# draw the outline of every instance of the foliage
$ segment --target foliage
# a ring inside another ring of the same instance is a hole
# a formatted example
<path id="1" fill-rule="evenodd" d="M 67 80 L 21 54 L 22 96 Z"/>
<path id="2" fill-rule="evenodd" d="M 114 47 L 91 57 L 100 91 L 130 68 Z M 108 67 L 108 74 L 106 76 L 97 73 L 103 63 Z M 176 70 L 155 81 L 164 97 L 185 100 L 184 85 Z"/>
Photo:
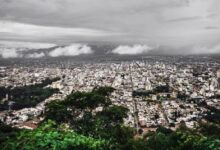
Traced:
<path id="1" fill-rule="evenodd" d="M 168 93 L 170 90 L 170 88 L 168 84 L 164 85 L 157 86 L 154 90 L 153 88 L 154 93 Z"/>
<path id="2" fill-rule="evenodd" d="M 94 123 L 93 123 L 95 127 L 95 132 L 93 132 L 93 135 L 96 136 L 103 138 L 111 139 L 116 142 L 120 142 L 117 140 L 119 139 L 126 134 L 127 134 L 126 132 L 130 133 L 129 128 L 126 128 L 122 126 L 123 124 L 123 118 L 127 117 L 127 115 L 128 109 L 124 107 L 120 106 L 112 106 L 107 108 L 102 111 L 98 112 L 94 117 Z M 124 131 L 125 130 L 127 131 Z"/>
<path id="3" fill-rule="evenodd" d="M 210 110 L 210 112 L 204 117 L 207 121 L 215 123 L 220 124 L 220 110 L 214 107 L 206 105 L 206 108 Z"/>
<path id="4" fill-rule="evenodd" d="M 137 136 L 134 131 L 134 129 L 123 125 L 123 119 L 127 117 L 128 110 L 126 107 L 113 105 L 110 100 L 109 95 L 115 90 L 110 87 L 96 87 L 90 92 L 78 92 L 72 93 L 63 100 L 57 100 L 50 102 L 46 105 L 45 116 L 45 121 L 40 127 L 32 131 L 28 130 L 17 130 L 6 125 L 0 123 L 0 142 L 3 150 L 18 149 L 28 150 L 43 149 L 41 150 L 58 149 L 60 150 L 65 149 L 77 149 L 84 150 L 97 149 L 132 150 L 213 150 L 220 150 L 220 138 L 219 134 L 220 130 L 219 122 L 215 121 L 212 123 L 200 123 L 196 129 L 188 129 L 184 122 L 181 122 L 179 128 L 175 131 L 159 126 L 155 132 L 149 132 L 143 136 Z M 219 113 L 217 109 L 214 113 Z"/>
<path id="5" fill-rule="evenodd" d="M 72 115 L 70 111 L 68 111 L 68 109 L 65 105 L 64 106 L 62 102 L 58 100 L 53 100 L 55 101 L 52 101 L 46 105 L 47 109 L 46 107 L 46 115 L 45 113 L 46 119 L 44 120 L 52 119 L 58 123 L 67 123 L 72 119 Z"/>
<path id="6" fill-rule="evenodd" d="M 18 129 L 14 128 L 11 127 L 11 126 L 4 124 L 1 120 L 0 122 L 0 144 L 7 140 L 8 139 L 14 137 L 16 135 L 17 131 L 20 131 Z"/>
<path id="7" fill-rule="evenodd" d="M 185 101 L 190 97 L 184 93 L 178 92 L 177 97 L 179 99 Z"/>
<path id="8" fill-rule="evenodd" d="M 68 123 L 73 130 L 80 134 L 97 138 L 103 138 L 115 143 L 122 143 L 126 140 L 120 138 L 125 137 L 132 138 L 133 133 L 134 133 L 132 129 L 123 126 L 123 119 L 127 117 L 128 109 L 122 106 L 118 106 L 112 105 L 109 97 L 110 93 L 114 91 L 114 89 L 110 87 L 96 87 L 90 92 L 77 92 L 73 93 L 68 96 L 62 101 L 54 101 L 47 104 L 45 113 L 46 119 L 51 119 L 59 123 Z"/>
<path id="9" fill-rule="evenodd" d="M 47 105 L 46 114 L 47 119 L 52 119 L 60 123 L 68 123 L 73 130 L 78 133 L 87 136 L 91 136 L 97 138 L 105 139 L 111 142 L 112 147 L 115 149 L 125 149 L 127 150 L 132 149 L 161 150 L 170 150 L 175 149 L 180 150 L 193 149 L 191 150 L 202 149 L 200 150 L 206 149 L 208 150 L 217 148 L 219 143 L 219 137 L 213 136 L 214 132 L 209 134 L 206 133 L 209 128 L 202 127 L 194 131 L 187 128 L 183 122 L 179 129 L 175 132 L 169 129 L 162 127 L 158 127 L 157 132 L 151 132 L 139 139 L 134 139 L 134 130 L 135 129 L 123 126 L 123 118 L 126 118 L 127 116 L 128 109 L 124 107 L 112 105 L 109 99 L 109 95 L 113 91 L 109 89 L 111 88 L 103 87 L 101 88 L 96 88 L 91 92 L 76 92 L 71 94 L 63 101 L 58 101 L 52 102 Z M 101 106 L 103 108 L 99 111 L 94 111 Z"/>
<path id="10" fill-rule="evenodd" d="M 212 137 L 218 139 L 220 139 L 220 133 L 219 135 L 220 131 L 220 124 L 210 123 L 208 123 L 200 122 L 199 127 L 197 129 L 200 133 L 206 136 Z"/>
<path id="11" fill-rule="evenodd" d="M 51 88 L 45 88 L 34 86 L 28 86 L 24 87 L 17 87 L 13 89 L 10 91 L 10 95 L 12 98 L 11 100 L 16 103 L 13 105 L 13 109 L 19 109 L 24 108 L 33 107 L 44 100 L 49 97 L 53 94 L 58 92 L 60 90 Z"/>
<path id="12" fill-rule="evenodd" d="M 0 87 L 0 99 L 4 98 L 6 95 L 7 93 L 8 95 L 9 100 L 15 102 L 12 106 L 11 108 L 16 110 L 19 109 L 31 107 L 37 106 L 36 105 L 52 95 L 53 94 L 58 92 L 59 91 L 58 89 L 48 88 L 43 88 L 46 86 L 58 80 L 59 80 L 59 78 L 55 78 L 51 79 L 47 78 L 46 79 L 41 82 L 43 83 L 38 84 L 25 86 L 12 88 L 11 87 L 7 88 L 3 87 Z M 6 109 L 8 108 L 8 101 L 1 105 L 1 109 L 5 110 Z"/>
<path id="13" fill-rule="evenodd" d="M 48 85 L 52 84 L 52 83 L 60 80 L 60 77 L 56 77 L 51 79 L 49 78 L 47 78 L 40 83 L 41 84 L 37 84 L 34 86 L 43 87 L 44 87 Z"/>
<path id="14" fill-rule="evenodd" d="M 126 150 L 130 148 L 128 147 L 133 147 L 129 149 L 140 150 L 138 149 L 148 150 L 196 150 L 219 150 L 220 146 L 220 142 L 219 138 L 214 138 L 210 136 L 205 136 L 196 130 L 189 129 L 187 128 L 183 130 L 181 129 L 176 130 L 178 131 L 171 131 L 171 130 L 161 127 L 155 132 L 150 132 L 146 135 L 141 138 L 133 140 L 130 140 L 127 144 Z"/>
<path id="15" fill-rule="evenodd" d="M 111 87 L 107 86 L 103 86 L 105 87 L 95 87 L 92 92 L 94 93 L 98 93 L 98 94 L 106 96 L 110 96 L 110 95 L 115 89 Z"/>
<path id="16" fill-rule="evenodd" d="M 140 91 L 141 90 L 134 91 L 132 92 L 132 96 L 135 97 L 139 96 L 144 97 L 152 95 L 150 94 L 164 93 L 168 93 L 170 90 L 170 88 L 168 84 L 166 85 L 161 85 L 156 87 L 152 90 L 147 90 L 149 91 L 144 90 Z M 167 96 L 170 98 L 170 95 Z"/>
<path id="17" fill-rule="evenodd" d="M 2 150 L 37 150 L 39 149 L 44 150 L 52 150 L 50 149 L 57 150 L 79 149 L 82 150 L 102 150 L 108 147 L 108 142 L 104 140 L 100 140 L 89 137 L 87 137 L 80 135 L 76 133 L 71 130 L 67 130 L 65 131 L 60 128 L 62 127 L 56 127 L 56 126 L 55 122 L 49 121 L 48 122 L 44 124 L 40 127 L 32 131 L 25 130 L 18 132 L 17 136 L 9 139 L 3 143 L 2 144 Z"/>
<path id="18" fill-rule="evenodd" d="M 150 96 L 150 94 L 156 94 L 152 91 L 133 91 L 132 94 L 133 97 L 139 96 L 143 97 L 148 96 Z"/>
<path id="19" fill-rule="evenodd" d="M 0 89 L 0 100 L 1 100 L 6 97 L 7 92 L 8 94 L 9 89 L 5 87 L 1 86 Z"/>
<path id="20" fill-rule="evenodd" d="M 72 107 L 73 109 L 86 110 L 90 110 L 90 111 L 94 109 L 99 106 L 107 106 L 111 104 L 111 103 L 110 99 L 107 99 L 104 95 L 94 92 L 77 92 L 73 93 L 68 96 L 67 97 L 64 102 L 64 105 Z"/>
<path id="21" fill-rule="evenodd" d="M 111 89 L 106 87 L 104 89 L 103 87 L 100 89 L 96 89 L 91 92 L 78 92 L 72 93 L 65 98 L 65 100 L 61 101 L 54 101 L 47 104 L 46 107 L 45 113 L 46 119 L 51 119 L 57 121 L 55 122 L 65 123 L 69 122 L 70 123 L 75 124 L 79 121 L 88 118 L 89 114 L 92 118 L 93 117 L 92 113 L 95 109 L 99 107 L 103 107 L 105 108 L 111 105 L 111 102 L 108 96 L 109 92 L 113 91 Z M 105 90 L 103 93 L 103 89 Z"/>
<path id="22" fill-rule="evenodd" d="M 106 134 L 116 134 L 121 138 L 116 139 L 115 143 L 109 141 L 104 138 L 100 139 L 81 135 L 68 128 L 63 124 L 59 125 L 49 119 L 48 121 L 38 128 L 32 131 L 30 130 L 17 130 L 17 134 L 6 138 L 1 142 L 2 150 L 11 150 L 15 149 L 28 150 L 30 149 L 33 150 L 37 149 L 48 150 L 52 149 L 57 150 L 75 149 L 86 150 L 94 150 L 92 149 L 99 150 L 107 149 L 122 150 L 189 150 L 187 149 L 196 150 L 219 150 L 220 146 L 220 142 L 219 138 L 214 137 L 211 135 L 204 135 L 202 131 L 198 130 L 199 129 L 194 130 L 186 128 L 177 129 L 177 131 L 172 131 L 163 127 L 158 128 L 158 130 L 154 132 L 148 132 L 145 136 L 137 138 L 133 138 L 134 134 L 133 129 L 126 127 L 119 128 L 114 132 L 107 132 Z M 6 134 L 6 132 L 10 132 L 14 129 L 10 128 L 10 130 L 4 130 Z"/>

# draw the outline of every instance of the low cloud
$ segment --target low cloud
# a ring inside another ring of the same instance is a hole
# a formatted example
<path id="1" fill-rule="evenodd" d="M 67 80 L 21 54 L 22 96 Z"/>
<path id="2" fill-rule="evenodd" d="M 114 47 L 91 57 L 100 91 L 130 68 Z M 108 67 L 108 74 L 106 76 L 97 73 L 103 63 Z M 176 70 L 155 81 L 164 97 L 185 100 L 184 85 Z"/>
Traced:
<path id="1" fill-rule="evenodd" d="M 116 48 L 112 50 L 112 53 L 116 54 L 125 55 L 134 55 L 139 54 L 146 53 L 151 50 L 152 50 L 152 48 L 146 45 L 136 45 L 130 46 L 123 45 L 119 46 Z"/>
<path id="2" fill-rule="evenodd" d="M 18 53 L 17 49 L 13 48 L 0 48 L 0 56 L 2 56 L 4 58 L 17 58 L 22 56 Z"/>
<path id="3" fill-rule="evenodd" d="M 75 56 L 83 54 L 89 54 L 93 53 L 92 49 L 89 46 L 81 44 L 73 44 L 68 46 L 62 47 L 60 47 L 55 49 L 49 53 L 49 56 L 53 57 L 66 56 Z"/>
<path id="4" fill-rule="evenodd" d="M 25 57 L 30 58 L 40 58 L 45 56 L 46 55 L 42 52 L 40 53 L 35 53 L 29 54 Z"/>
<path id="5" fill-rule="evenodd" d="M 34 53 L 25 55 L 25 51 L 29 51 L 33 50 L 42 49 L 50 48 L 56 46 L 55 44 L 46 43 L 42 43 L 26 42 L 20 42 L 4 41 L 0 41 L 0 56 L 3 58 L 19 58 L 23 57 L 32 58 L 39 58 L 45 56 L 45 54 L 43 53 Z"/>
<path id="6" fill-rule="evenodd" d="M 89 54 L 93 53 L 92 48 L 84 44 L 74 44 L 66 46 L 58 47 L 55 48 L 57 45 L 48 43 L 44 43 L 24 42 L 18 42 L 4 41 L 0 41 L 0 56 L 3 58 L 39 58 L 47 56 L 53 57 L 66 56 L 75 56 L 83 54 Z M 40 51 L 37 51 L 35 50 L 52 48 L 55 47 L 49 53 Z"/>

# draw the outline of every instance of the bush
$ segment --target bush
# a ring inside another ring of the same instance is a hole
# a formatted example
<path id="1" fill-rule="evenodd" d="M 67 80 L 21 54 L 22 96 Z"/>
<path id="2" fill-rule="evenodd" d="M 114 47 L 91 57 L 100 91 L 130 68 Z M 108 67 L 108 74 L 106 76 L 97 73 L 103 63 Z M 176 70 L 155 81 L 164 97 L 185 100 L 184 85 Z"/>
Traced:
<path id="1" fill-rule="evenodd" d="M 103 140 L 96 139 L 89 137 L 83 136 L 76 133 L 71 130 L 67 130 L 65 131 L 60 129 L 59 126 L 57 129 L 55 123 L 51 121 L 48 121 L 48 122 L 44 124 L 40 127 L 39 128 L 32 131 L 24 130 L 18 133 L 16 137 L 8 139 L 8 140 L 1 144 L 1 146 L 2 150 L 37 150 L 41 149 L 42 150 L 69 150 L 77 149 L 84 150 L 101 150 L 105 149 L 109 146 L 107 141 Z"/>

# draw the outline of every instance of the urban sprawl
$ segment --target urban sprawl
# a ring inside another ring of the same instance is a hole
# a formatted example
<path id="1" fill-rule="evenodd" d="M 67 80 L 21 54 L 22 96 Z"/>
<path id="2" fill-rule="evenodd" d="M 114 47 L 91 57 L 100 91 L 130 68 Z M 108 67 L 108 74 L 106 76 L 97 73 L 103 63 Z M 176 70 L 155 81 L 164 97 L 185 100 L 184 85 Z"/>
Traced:
<path id="1" fill-rule="evenodd" d="M 130 110 L 128 116 L 124 121 L 126 125 L 139 127 L 145 130 L 152 130 L 161 125 L 174 129 L 177 128 L 180 123 L 184 121 L 189 128 L 195 127 L 198 121 L 202 120 L 208 114 L 212 113 L 210 108 L 216 109 L 220 109 L 220 72 L 219 63 L 215 62 L 181 63 L 165 63 L 158 61 L 154 63 L 149 63 L 144 60 L 136 61 L 111 62 L 89 63 L 79 66 L 69 67 L 24 67 L 0 66 L 0 86 L 5 87 L 15 87 L 32 85 L 37 84 L 48 78 L 52 79 L 59 77 L 59 79 L 46 86 L 59 89 L 59 92 L 54 94 L 38 104 L 35 107 L 13 110 L 13 101 L 7 103 L 9 109 L 0 112 L 0 119 L 7 124 L 22 128 L 26 128 L 31 129 L 36 127 L 39 122 L 44 118 L 40 115 L 44 112 L 46 102 L 58 99 L 62 100 L 73 91 L 91 91 L 94 87 L 105 86 L 112 86 L 115 90 L 111 95 L 111 99 L 113 104 L 126 106 Z M 10 100 L 7 94 L 1 101 L 2 104 Z"/>

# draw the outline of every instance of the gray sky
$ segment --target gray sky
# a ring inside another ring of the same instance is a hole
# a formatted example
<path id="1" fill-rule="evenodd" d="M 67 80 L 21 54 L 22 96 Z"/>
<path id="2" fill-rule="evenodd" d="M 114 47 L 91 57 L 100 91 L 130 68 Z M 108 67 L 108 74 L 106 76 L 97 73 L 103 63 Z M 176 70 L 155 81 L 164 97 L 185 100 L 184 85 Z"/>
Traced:
<path id="1" fill-rule="evenodd" d="M 11 40 L 47 41 L 48 42 L 53 41 L 62 42 L 85 41 L 105 41 L 123 43 L 146 44 L 152 47 L 165 46 L 176 48 L 191 47 L 191 49 L 199 53 L 201 51 L 220 52 L 220 0 L 0 0 L 0 39 Z"/>

